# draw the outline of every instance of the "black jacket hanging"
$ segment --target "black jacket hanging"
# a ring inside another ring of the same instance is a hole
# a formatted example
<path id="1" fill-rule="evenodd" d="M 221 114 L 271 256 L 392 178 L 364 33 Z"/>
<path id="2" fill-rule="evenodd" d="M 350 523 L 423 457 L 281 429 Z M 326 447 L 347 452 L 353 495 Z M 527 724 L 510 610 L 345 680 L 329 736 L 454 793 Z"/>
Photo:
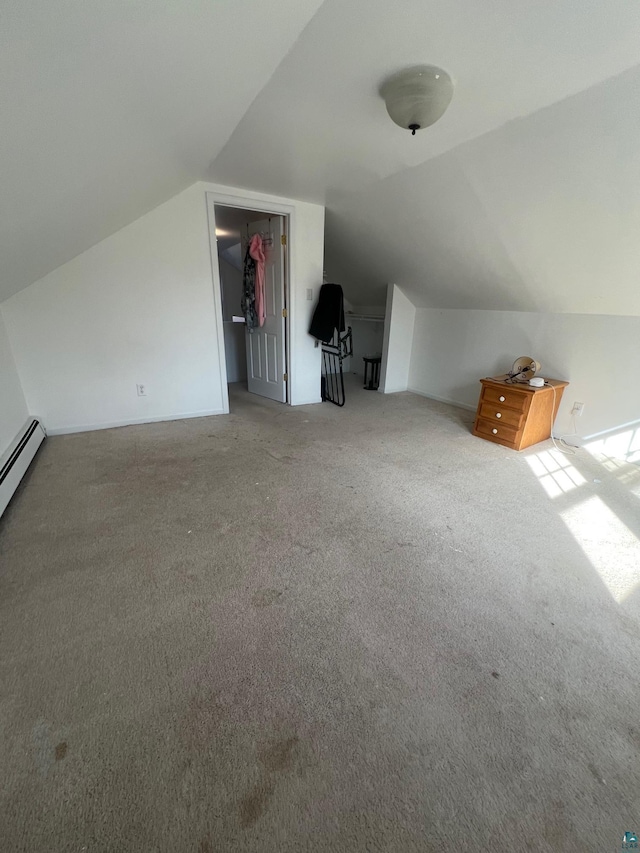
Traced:
<path id="1" fill-rule="evenodd" d="M 259 324 L 256 308 L 255 297 L 255 288 L 256 266 L 255 260 L 251 256 L 248 244 L 244 259 L 243 278 L 243 290 L 241 300 L 241 309 L 245 318 L 247 328 L 251 333 Z"/>
<path id="2" fill-rule="evenodd" d="M 318 300 L 309 329 L 309 334 L 324 343 L 328 343 L 332 340 L 336 328 L 340 334 L 345 331 L 345 322 L 343 292 L 342 288 L 339 284 L 330 283 L 322 285 Z"/>

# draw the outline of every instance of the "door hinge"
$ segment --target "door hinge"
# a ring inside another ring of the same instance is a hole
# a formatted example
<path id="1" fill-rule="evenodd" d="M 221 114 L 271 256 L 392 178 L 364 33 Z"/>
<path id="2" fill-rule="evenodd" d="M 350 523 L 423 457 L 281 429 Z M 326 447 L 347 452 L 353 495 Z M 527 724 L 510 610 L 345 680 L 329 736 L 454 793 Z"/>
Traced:
<path id="1" fill-rule="evenodd" d="M 287 309 L 285 308 L 283 309 L 282 310 L 282 316 L 283 318 L 287 318 L 288 314 L 287 313 Z"/>
<path id="2" fill-rule="evenodd" d="M 281 235 L 281 244 L 282 246 L 286 246 L 287 244 L 287 238 L 285 234 Z"/>
<path id="3" fill-rule="evenodd" d="M 283 379 L 286 383 L 288 380 L 288 375 L 289 374 L 285 373 L 283 375 Z"/>

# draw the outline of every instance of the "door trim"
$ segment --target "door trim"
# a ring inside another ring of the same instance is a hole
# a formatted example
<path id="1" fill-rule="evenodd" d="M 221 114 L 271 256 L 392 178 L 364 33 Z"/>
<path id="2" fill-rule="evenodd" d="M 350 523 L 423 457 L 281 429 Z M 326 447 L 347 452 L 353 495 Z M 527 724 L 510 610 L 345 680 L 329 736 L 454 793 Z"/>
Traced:
<path id="1" fill-rule="evenodd" d="M 286 243 L 285 217 L 281 214 L 268 216 L 261 212 L 250 216 L 246 213 L 243 218 L 247 220 L 246 232 L 241 233 L 241 247 L 243 256 L 249 248 L 251 235 L 255 233 L 269 233 L 272 239 L 272 250 L 265 252 L 264 287 L 264 302 L 265 312 L 264 323 L 251 331 L 244 330 L 248 388 L 249 392 L 283 403 L 287 403 L 286 321 L 286 271 L 285 267 Z M 242 210 L 218 206 L 215 214 L 228 210 L 242 217 Z"/>
<path id="2" fill-rule="evenodd" d="M 205 192 L 213 286 L 214 308 L 216 328 L 218 339 L 218 361 L 224 413 L 229 414 L 228 387 L 221 294 L 221 282 L 215 233 L 215 205 L 219 205 L 250 210 L 271 215 L 280 215 L 284 217 L 284 229 L 287 239 L 287 248 L 284 267 L 286 316 L 285 321 L 285 371 L 289 377 L 286 383 L 286 404 L 291 406 L 292 377 L 295 371 L 295 364 L 291 356 L 291 334 L 297 307 L 294 289 L 291 285 L 290 274 L 293 264 L 292 259 L 295 245 L 296 225 L 296 210 L 294 205 L 263 199 L 252 194 L 243 195 L 208 190 Z"/>

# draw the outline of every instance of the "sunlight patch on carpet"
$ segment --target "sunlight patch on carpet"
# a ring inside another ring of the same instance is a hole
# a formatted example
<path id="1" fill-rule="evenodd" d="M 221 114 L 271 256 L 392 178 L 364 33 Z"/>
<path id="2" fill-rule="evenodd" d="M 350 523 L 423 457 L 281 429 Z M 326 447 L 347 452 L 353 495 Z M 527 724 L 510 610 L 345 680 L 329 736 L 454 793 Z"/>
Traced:
<path id="1" fill-rule="evenodd" d="M 623 602 L 640 583 L 640 543 L 637 538 L 629 529 L 598 496 L 593 496 L 559 514 L 617 602 Z"/>

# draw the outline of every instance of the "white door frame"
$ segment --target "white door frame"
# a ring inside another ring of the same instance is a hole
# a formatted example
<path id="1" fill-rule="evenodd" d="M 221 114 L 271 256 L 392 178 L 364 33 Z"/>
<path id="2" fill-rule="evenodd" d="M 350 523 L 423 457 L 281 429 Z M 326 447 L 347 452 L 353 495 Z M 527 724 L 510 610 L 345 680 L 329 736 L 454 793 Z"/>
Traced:
<path id="1" fill-rule="evenodd" d="M 287 246 L 285 270 L 285 284 L 287 315 L 285 322 L 286 357 L 285 370 L 289 378 L 286 384 L 286 404 L 291 405 L 292 378 L 295 367 L 291 352 L 291 330 L 297 307 L 294 290 L 291 282 L 292 260 L 296 236 L 296 209 L 293 205 L 266 199 L 257 194 L 238 195 L 215 190 L 206 190 L 206 199 L 213 284 L 216 327 L 218 338 L 218 356 L 223 407 L 223 413 L 229 414 L 228 386 L 222 310 L 221 285 L 215 227 L 215 205 L 221 205 L 285 217 L 285 232 L 287 236 Z"/>

